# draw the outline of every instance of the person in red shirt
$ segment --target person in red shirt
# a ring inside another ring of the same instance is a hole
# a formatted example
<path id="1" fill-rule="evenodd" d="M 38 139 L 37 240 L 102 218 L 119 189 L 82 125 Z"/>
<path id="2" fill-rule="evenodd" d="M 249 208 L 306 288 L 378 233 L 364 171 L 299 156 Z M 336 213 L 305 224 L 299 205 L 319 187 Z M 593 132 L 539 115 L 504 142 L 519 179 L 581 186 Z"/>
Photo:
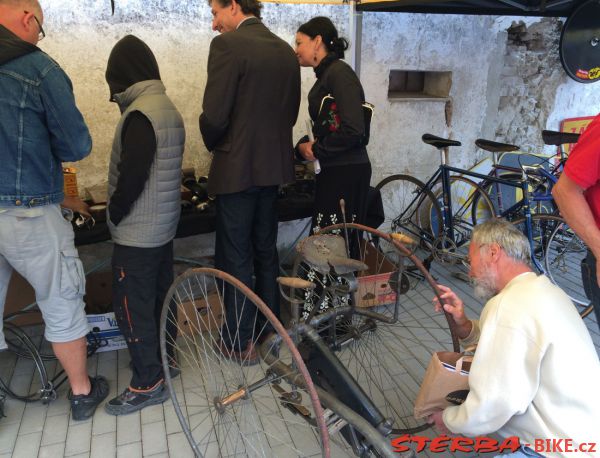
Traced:
<path id="1" fill-rule="evenodd" d="M 590 294 L 599 327 L 600 327 L 600 268 L 598 264 L 600 257 L 600 113 L 588 126 L 581 136 L 570 154 L 564 170 L 552 192 L 555 201 L 563 217 L 569 225 L 586 244 L 588 248 L 588 255 L 582 262 L 582 277 L 586 290 Z"/>

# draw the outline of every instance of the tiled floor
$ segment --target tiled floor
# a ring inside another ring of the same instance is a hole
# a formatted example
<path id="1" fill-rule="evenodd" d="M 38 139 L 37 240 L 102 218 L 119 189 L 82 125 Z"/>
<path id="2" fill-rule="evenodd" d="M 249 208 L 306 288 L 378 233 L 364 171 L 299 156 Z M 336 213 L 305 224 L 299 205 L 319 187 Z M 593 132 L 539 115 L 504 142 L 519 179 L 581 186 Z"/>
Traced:
<path id="1" fill-rule="evenodd" d="M 191 450 L 182 431 L 170 400 L 161 405 L 149 407 L 140 412 L 124 417 L 114 417 L 107 414 L 100 407 L 92 419 L 84 422 L 71 422 L 69 414 L 69 405 L 66 399 L 67 386 L 63 385 L 59 390 L 58 399 L 48 405 L 29 403 L 8 399 L 5 404 L 5 418 L 0 419 L 0 458 L 12 456 L 16 458 L 47 457 L 142 457 L 181 457 L 192 456 Z M 90 374 L 102 374 L 108 378 L 111 389 L 109 397 L 113 397 L 126 386 L 130 379 L 129 356 L 125 350 L 96 354 L 88 360 Z M 16 361 L 3 352 L 0 356 L 0 377 L 4 380 L 11 379 L 11 386 L 21 386 L 32 383 L 33 363 L 20 359 Z M 470 314 L 475 317 L 480 312 L 480 305 L 470 295 L 470 286 L 451 276 L 447 270 L 438 268 L 434 271 L 441 282 L 452 285 L 465 298 Z M 415 284 L 404 299 L 411 305 L 417 318 L 419 313 L 431 314 L 430 292 L 421 281 Z M 425 346 L 435 345 L 435 340 L 447 342 L 447 336 L 442 335 L 432 338 L 430 331 L 422 332 L 413 328 L 415 343 L 421 338 L 429 343 Z M 416 344 L 411 350 L 420 356 L 415 359 L 419 362 L 418 372 L 422 372 L 430 354 L 430 350 Z M 587 324 L 597 349 L 600 355 L 600 334 L 594 318 L 587 318 Z M 56 363 L 52 362 L 46 364 L 51 375 L 56 370 Z M 48 351 L 47 344 L 41 343 L 42 351 Z M 43 342 L 38 335 L 37 342 Z"/>

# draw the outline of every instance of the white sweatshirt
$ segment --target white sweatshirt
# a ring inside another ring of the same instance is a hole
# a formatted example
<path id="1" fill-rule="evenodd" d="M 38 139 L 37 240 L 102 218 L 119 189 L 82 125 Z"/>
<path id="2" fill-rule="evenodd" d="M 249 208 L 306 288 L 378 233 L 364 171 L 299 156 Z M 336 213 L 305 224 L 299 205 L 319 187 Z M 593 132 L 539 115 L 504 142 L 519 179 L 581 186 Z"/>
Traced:
<path id="1" fill-rule="evenodd" d="M 461 343 L 465 346 L 478 342 L 469 377 L 470 392 L 463 405 L 446 408 L 442 417 L 449 430 L 456 434 L 475 436 L 498 432 L 502 437 L 517 436 L 523 445 L 534 444 L 535 439 L 572 439 L 574 444 L 597 442 L 595 453 L 557 453 L 539 452 L 545 456 L 600 456 L 600 363 L 588 330 L 567 295 L 546 277 L 530 272 L 514 277 L 500 293 L 488 301 L 482 312 L 479 323 L 475 322 L 471 334 Z"/>

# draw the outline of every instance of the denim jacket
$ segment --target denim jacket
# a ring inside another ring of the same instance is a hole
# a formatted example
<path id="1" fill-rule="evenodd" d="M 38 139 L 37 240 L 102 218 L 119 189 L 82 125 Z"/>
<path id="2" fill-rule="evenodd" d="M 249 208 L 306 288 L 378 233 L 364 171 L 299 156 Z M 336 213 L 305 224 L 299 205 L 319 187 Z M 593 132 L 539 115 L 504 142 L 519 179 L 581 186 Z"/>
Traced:
<path id="1" fill-rule="evenodd" d="M 60 203 L 64 199 L 62 163 L 81 160 L 91 152 L 92 143 L 89 131 L 80 112 L 75 104 L 71 81 L 58 64 L 42 51 L 37 50 L 5 62 L 0 61 L 0 207 L 32 207 Z"/>

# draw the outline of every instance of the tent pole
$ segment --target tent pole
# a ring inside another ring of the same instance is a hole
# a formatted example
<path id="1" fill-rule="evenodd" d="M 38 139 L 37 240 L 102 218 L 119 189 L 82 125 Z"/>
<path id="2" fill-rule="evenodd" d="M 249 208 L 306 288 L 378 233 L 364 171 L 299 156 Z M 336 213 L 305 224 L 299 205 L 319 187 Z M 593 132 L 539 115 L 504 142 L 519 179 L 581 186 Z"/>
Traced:
<path id="1" fill-rule="evenodd" d="M 354 69 L 356 73 L 360 76 L 361 49 L 362 29 L 362 12 L 356 12 L 356 0 L 349 0 L 349 34 L 350 47 L 348 51 L 350 66 Z"/>

